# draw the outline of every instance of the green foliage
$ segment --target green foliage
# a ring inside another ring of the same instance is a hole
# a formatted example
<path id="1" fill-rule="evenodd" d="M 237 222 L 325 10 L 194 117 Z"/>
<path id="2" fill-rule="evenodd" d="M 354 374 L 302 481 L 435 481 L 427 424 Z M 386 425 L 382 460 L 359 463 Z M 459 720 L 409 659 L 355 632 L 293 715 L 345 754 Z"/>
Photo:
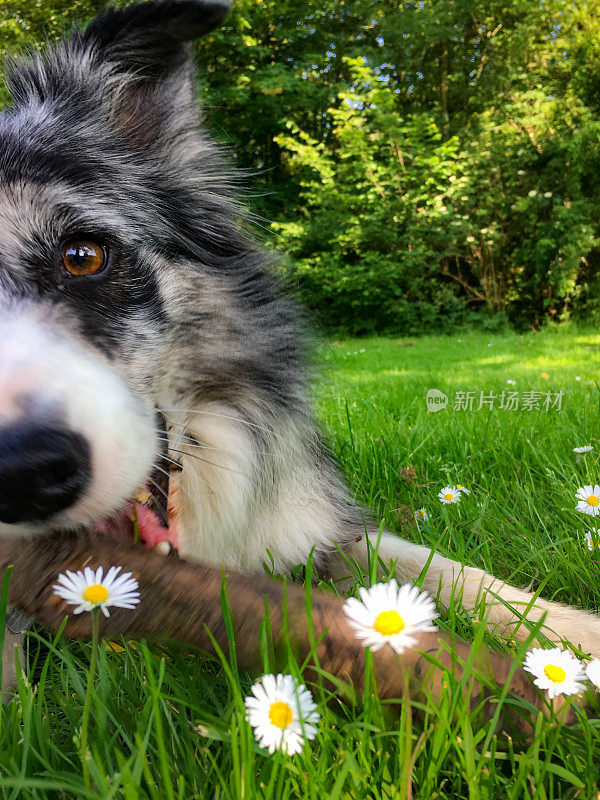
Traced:
<path id="1" fill-rule="evenodd" d="M 356 333 L 376 329 L 427 330 L 464 316 L 464 308 L 450 285 L 437 279 L 435 272 L 435 245 L 445 247 L 443 226 L 436 232 L 431 225 L 446 212 L 443 200 L 445 186 L 454 179 L 460 160 L 456 137 L 444 140 L 433 116 L 424 112 L 401 117 L 388 86 L 380 83 L 361 59 L 347 59 L 352 89 L 341 91 L 335 108 L 330 109 L 333 127 L 334 145 L 330 149 L 290 124 L 290 133 L 276 138 L 288 154 L 288 171 L 297 178 L 304 202 L 294 223 L 274 223 L 284 250 L 291 255 L 292 277 L 297 277 L 302 294 L 328 324 L 342 325 Z"/>
<path id="2" fill-rule="evenodd" d="M 530 66 L 545 70 L 545 83 L 527 81 L 522 57 L 513 40 L 524 35 L 515 29 L 503 42 L 504 53 L 494 52 L 511 75 L 503 74 L 494 105 L 475 104 L 468 84 L 461 99 L 448 95 L 442 107 L 426 96 L 401 102 L 392 76 L 367 58 L 345 59 L 350 71 L 350 89 L 339 90 L 336 105 L 329 109 L 332 136 L 329 142 L 316 140 L 290 122 L 290 133 L 276 138 L 287 153 L 287 172 L 298 181 L 302 200 L 292 222 L 274 222 L 280 246 L 292 256 L 290 271 L 304 297 L 325 322 L 359 332 L 373 328 L 403 331 L 440 330 L 472 318 L 465 306 L 506 313 L 517 325 L 539 324 L 546 315 L 564 319 L 573 309 L 590 312 L 595 284 L 590 285 L 598 257 L 598 152 L 600 124 L 561 76 L 561 97 L 548 94 L 559 86 L 546 37 L 536 31 L 538 49 Z M 475 75 L 490 81 L 481 52 Z M 535 8 L 535 19 L 547 27 L 550 21 Z M 460 3 L 445 6 L 460 16 Z M 465 104 L 473 109 L 467 117 Z"/>

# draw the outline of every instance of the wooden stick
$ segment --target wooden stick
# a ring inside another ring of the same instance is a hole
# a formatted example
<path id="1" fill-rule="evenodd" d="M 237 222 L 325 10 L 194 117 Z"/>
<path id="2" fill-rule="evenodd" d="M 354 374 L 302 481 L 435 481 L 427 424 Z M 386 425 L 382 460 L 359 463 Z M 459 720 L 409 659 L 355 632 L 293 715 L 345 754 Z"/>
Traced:
<path id="1" fill-rule="evenodd" d="M 119 564 L 139 581 L 141 602 L 134 610 L 113 610 L 109 618 L 100 617 L 100 632 L 103 637 L 145 637 L 184 642 L 212 651 L 208 630 L 222 649 L 229 650 L 221 603 L 223 574 L 220 569 L 160 555 L 133 543 L 118 541 L 87 531 L 24 540 L 0 540 L 0 574 L 13 564 L 8 601 L 38 620 L 49 629 L 56 631 L 68 615 L 65 634 L 70 637 L 89 637 L 91 630 L 90 614 L 72 615 L 72 607 L 53 593 L 52 587 L 61 571 Z M 272 581 L 266 576 L 241 574 L 226 570 L 228 604 L 234 624 L 238 664 L 255 671 L 260 669 L 259 634 L 268 607 L 275 647 L 283 645 L 286 622 L 293 649 L 300 660 L 310 653 L 309 629 L 304 588 Z M 444 671 L 433 667 L 425 654 L 434 658 L 459 679 L 470 651 L 468 644 L 439 633 L 419 634 L 416 648 L 398 656 L 388 646 L 373 654 L 378 691 L 381 698 L 402 697 L 407 671 L 409 675 L 411 697 L 423 696 L 424 692 L 440 693 Z M 331 674 L 350 681 L 355 688 L 363 690 L 365 677 L 365 651 L 346 621 L 341 600 L 325 592 L 312 589 L 312 622 L 315 638 L 320 641 L 316 650 L 321 668 Z M 476 668 L 501 686 L 507 681 L 511 666 L 508 658 L 482 650 L 477 656 Z M 510 680 L 510 689 L 538 708 L 542 705 L 541 696 L 520 666 Z M 473 704 L 489 692 L 483 682 L 476 682 L 470 699 Z M 526 725 L 520 714 L 511 720 L 522 730 Z M 284 590 L 287 613 L 284 620 Z"/>

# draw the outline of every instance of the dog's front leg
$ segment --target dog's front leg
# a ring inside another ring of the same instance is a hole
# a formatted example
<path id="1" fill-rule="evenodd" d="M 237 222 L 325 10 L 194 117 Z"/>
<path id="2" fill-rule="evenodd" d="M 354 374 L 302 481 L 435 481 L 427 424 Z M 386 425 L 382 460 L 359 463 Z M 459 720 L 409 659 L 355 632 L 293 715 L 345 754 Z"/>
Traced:
<path id="1" fill-rule="evenodd" d="M 593 657 L 600 658 L 600 616 L 543 599 L 505 583 L 480 569 L 469 567 L 435 553 L 427 547 L 410 542 L 390 533 L 385 533 L 380 537 L 370 534 L 372 553 L 377 552 L 380 560 L 387 566 L 393 561 L 399 581 L 415 581 L 427 566 L 422 585 L 447 608 L 453 603 L 460 603 L 469 611 L 484 610 L 488 627 L 496 633 L 526 640 L 530 634 L 530 627 L 523 620 L 533 624 L 543 621 L 542 634 L 558 645 L 565 641 L 578 646 Z M 366 537 L 362 535 L 344 547 L 345 552 L 366 569 L 370 557 Z M 334 577 L 348 573 L 348 568 L 339 555 L 332 562 Z"/>

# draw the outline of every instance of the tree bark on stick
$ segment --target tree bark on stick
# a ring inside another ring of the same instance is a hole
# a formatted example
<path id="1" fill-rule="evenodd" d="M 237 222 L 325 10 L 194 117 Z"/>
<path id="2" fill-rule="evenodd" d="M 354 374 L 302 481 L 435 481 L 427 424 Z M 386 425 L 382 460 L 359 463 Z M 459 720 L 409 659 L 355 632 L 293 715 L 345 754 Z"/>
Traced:
<path id="1" fill-rule="evenodd" d="M 225 575 L 229 610 L 234 624 L 237 659 L 241 667 L 256 671 L 261 669 L 259 646 L 261 628 L 267 607 L 275 649 L 285 647 L 286 628 L 297 659 L 303 660 L 311 653 L 309 620 L 317 643 L 316 653 L 321 670 L 350 682 L 356 690 L 365 688 L 366 652 L 347 623 L 340 598 L 313 588 L 311 616 L 307 614 L 305 588 L 276 582 L 265 576 L 243 574 L 160 555 L 133 543 L 118 541 L 87 531 L 23 540 L 0 540 L 0 574 L 13 564 L 8 601 L 55 632 L 68 616 L 64 633 L 69 637 L 84 638 L 91 636 L 91 614 L 73 615 L 71 606 L 52 592 L 60 572 L 120 565 L 139 581 L 141 602 L 134 610 L 113 609 L 109 618 L 100 617 L 101 637 L 147 638 L 184 642 L 211 652 L 213 637 L 223 651 L 228 652 L 227 631 L 222 611 L 221 594 Z M 387 647 L 372 654 L 379 697 L 396 698 L 402 697 L 408 675 L 411 698 L 422 698 L 428 693 L 439 697 L 446 669 L 459 680 L 471 649 L 466 643 L 439 632 L 420 634 L 415 648 L 399 655 Z M 489 694 L 488 680 L 503 686 L 509 680 L 511 690 L 539 709 L 542 697 L 519 666 L 510 677 L 512 663 L 508 658 L 482 649 L 478 652 L 474 667 L 486 680 L 475 681 L 469 701 L 474 705 Z M 523 731 L 528 724 L 519 713 L 512 719 L 503 719 L 503 724 L 513 723 Z M 316 670 L 314 656 L 308 668 L 308 679 Z"/>

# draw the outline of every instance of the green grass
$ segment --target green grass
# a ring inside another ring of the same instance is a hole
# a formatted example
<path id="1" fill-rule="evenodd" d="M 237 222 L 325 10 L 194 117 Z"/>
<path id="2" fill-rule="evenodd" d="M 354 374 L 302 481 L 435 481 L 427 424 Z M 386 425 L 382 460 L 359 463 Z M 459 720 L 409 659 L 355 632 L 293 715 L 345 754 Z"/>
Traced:
<path id="1" fill-rule="evenodd" d="M 22 676 L 18 696 L 1 712 L 0 794 L 7 798 L 97 797 L 102 798 L 340 798 L 593 798 L 600 775 L 600 703 L 592 695 L 590 708 L 568 729 L 551 716 L 538 716 L 531 740 L 519 744 L 497 733 L 450 690 L 437 705 L 428 700 L 418 710 L 406 703 L 382 705 L 373 694 L 344 703 L 319 686 L 312 687 L 322 715 L 318 738 L 293 759 L 259 750 L 244 720 L 242 703 L 252 676 L 238 675 L 227 659 L 202 657 L 181 649 L 135 644 L 117 652 L 100 648 L 90 734 L 90 773 L 94 788 L 86 795 L 79 756 L 79 740 L 91 645 L 51 639 L 41 631 L 29 635 L 30 677 Z M 522 586 L 542 587 L 543 596 L 589 608 L 600 607 L 600 554 L 587 551 L 583 534 L 594 522 L 574 511 L 576 488 L 599 479 L 600 335 L 565 328 L 536 334 L 495 336 L 466 333 L 456 338 L 374 339 L 334 342 L 322 349 L 315 397 L 328 440 L 361 503 L 371 507 L 389 528 Z M 478 405 L 480 392 L 525 391 L 557 392 L 564 389 L 561 411 L 453 410 L 455 391 L 473 391 Z M 458 608 L 442 615 L 441 626 L 471 638 L 482 634 Z M 472 491 L 459 505 L 442 508 L 436 494 L 446 484 L 462 483 Z M 426 411 L 425 394 L 432 387 L 449 395 L 449 407 L 435 414 Z M 416 527 L 412 512 L 423 505 L 431 513 L 429 523 Z M 595 451 L 576 463 L 572 447 L 592 443 Z"/>

